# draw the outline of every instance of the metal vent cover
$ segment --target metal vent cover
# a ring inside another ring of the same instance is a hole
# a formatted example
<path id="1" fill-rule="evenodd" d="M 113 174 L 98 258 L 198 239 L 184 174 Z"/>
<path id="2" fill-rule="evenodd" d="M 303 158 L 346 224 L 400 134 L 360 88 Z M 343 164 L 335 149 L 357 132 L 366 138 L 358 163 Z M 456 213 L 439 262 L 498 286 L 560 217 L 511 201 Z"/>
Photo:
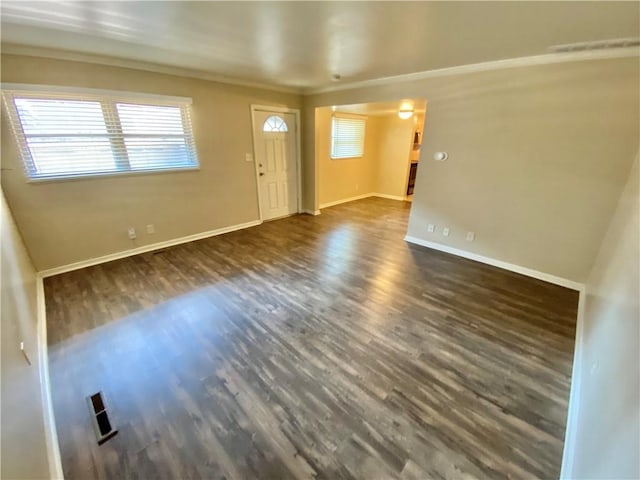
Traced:
<path id="1" fill-rule="evenodd" d="M 118 433 L 117 429 L 114 428 L 109 417 L 104 397 L 102 392 L 98 392 L 87 397 L 87 400 L 98 443 L 100 445 L 107 441 Z"/>

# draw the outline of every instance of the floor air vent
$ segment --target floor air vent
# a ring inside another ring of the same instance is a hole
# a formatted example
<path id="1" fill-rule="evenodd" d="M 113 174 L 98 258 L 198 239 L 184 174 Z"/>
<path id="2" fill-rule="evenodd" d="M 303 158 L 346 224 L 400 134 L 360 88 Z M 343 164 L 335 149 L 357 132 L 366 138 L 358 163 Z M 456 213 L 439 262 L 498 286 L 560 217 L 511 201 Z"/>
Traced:
<path id="1" fill-rule="evenodd" d="M 112 426 L 107 410 L 102 392 L 97 392 L 87 398 L 91 414 L 99 446 L 117 434 L 117 430 Z"/>

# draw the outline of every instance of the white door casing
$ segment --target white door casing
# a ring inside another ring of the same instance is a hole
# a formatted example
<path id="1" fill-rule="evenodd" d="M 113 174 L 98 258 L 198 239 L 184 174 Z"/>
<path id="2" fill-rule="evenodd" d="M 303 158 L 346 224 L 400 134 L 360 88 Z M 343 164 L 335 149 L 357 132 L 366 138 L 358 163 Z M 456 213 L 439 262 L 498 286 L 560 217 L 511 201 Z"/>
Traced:
<path id="1" fill-rule="evenodd" d="M 262 220 L 268 220 L 297 213 L 299 209 L 299 178 L 297 153 L 297 130 L 296 125 L 297 115 L 290 112 L 252 108 L 253 114 L 254 143 L 255 161 L 257 173 L 259 206 Z"/>

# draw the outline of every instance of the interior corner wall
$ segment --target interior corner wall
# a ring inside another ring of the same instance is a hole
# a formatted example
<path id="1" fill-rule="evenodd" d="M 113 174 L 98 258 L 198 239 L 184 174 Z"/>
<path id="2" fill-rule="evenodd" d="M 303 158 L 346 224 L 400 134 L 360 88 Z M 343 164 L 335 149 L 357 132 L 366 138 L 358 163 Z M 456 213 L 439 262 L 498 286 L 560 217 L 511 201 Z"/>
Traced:
<path id="1" fill-rule="evenodd" d="M 429 106 L 424 128 L 424 139 L 407 233 L 415 238 L 498 260 L 579 283 L 585 282 L 618 199 L 637 148 L 640 128 L 639 96 L 640 70 L 637 58 L 609 59 L 572 61 L 550 64 L 523 66 L 471 73 L 437 76 L 404 82 L 321 93 L 305 98 L 307 108 L 335 105 L 395 101 L 404 98 L 426 98 Z M 313 162 L 313 138 L 307 137 L 305 162 Z M 449 152 L 449 159 L 443 163 L 432 160 L 436 151 Z M 475 232 L 475 242 L 465 241 L 467 231 Z M 429 222 L 437 226 L 435 233 L 426 232 Z M 441 234 L 445 225 L 451 229 L 448 238 Z M 312 132 L 315 126 L 306 124 L 305 129 Z"/>
<path id="2" fill-rule="evenodd" d="M 1 371 L 0 454 L 0 479 L 21 479 L 50 478 L 45 432 L 40 373 L 40 363 L 47 360 L 39 357 L 37 326 L 36 273 L 5 201 L 4 194 L 0 192 L 1 251 L 0 262 L 1 307 L 0 316 L 1 358 L 0 367 Z M 32 364 L 28 364 L 19 347 L 22 341 Z"/>
<path id="3" fill-rule="evenodd" d="M 563 472 L 564 478 L 601 478 L 640 479 L 640 207 L 640 169 L 637 158 L 586 284 L 586 294 L 580 343 L 577 347 L 580 378 L 573 378 L 579 386 L 578 392 L 572 392 L 572 405 L 578 409 L 573 462 L 568 472 Z"/>
<path id="4" fill-rule="evenodd" d="M 37 270 L 44 270 L 191 235 L 254 221 L 259 217 L 254 163 L 245 161 L 245 154 L 253 152 L 250 104 L 298 108 L 302 106 L 301 95 L 223 84 L 205 80 L 89 63 L 6 54 L 1 57 L 2 82 L 21 83 L 115 90 L 188 97 L 193 98 L 192 119 L 200 169 L 196 171 L 150 173 L 59 181 L 27 183 L 15 141 L 3 109 L 1 151 L 3 167 L 2 185 L 9 205 Z M 135 227 L 139 237 L 132 241 L 127 236 L 128 227 Z M 155 224 L 155 234 L 146 233 L 146 224 Z"/>

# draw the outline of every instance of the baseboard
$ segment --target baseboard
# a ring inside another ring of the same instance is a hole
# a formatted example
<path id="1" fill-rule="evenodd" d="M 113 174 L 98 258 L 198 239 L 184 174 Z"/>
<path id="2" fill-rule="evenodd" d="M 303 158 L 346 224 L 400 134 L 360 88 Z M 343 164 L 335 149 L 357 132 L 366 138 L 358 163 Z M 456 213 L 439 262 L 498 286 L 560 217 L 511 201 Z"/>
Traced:
<path id="1" fill-rule="evenodd" d="M 322 214 L 320 210 L 311 210 L 303 209 L 302 212 L 303 213 L 315 216 Z"/>
<path id="2" fill-rule="evenodd" d="M 50 478 L 55 479 L 64 479 L 56 426 L 51 395 L 47 343 L 46 312 L 43 278 L 39 273 L 36 278 L 37 329 L 37 343 L 39 364 L 38 367 L 39 371 L 45 435 L 45 439 L 50 473 Z"/>
<path id="3" fill-rule="evenodd" d="M 392 195 L 388 194 L 378 193 L 373 193 L 372 196 L 388 199 L 400 201 L 404 201 L 405 200 L 405 196 Z"/>
<path id="4" fill-rule="evenodd" d="M 253 221 L 212 230 L 170 240 L 151 244 L 90 259 L 41 271 L 40 270 L 39 275 L 44 278 L 91 266 L 148 252 L 198 240 L 231 232 L 256 226 L 262 223 L 260 220 Z"/>
<path id="5" fill-rule="evenodd" d="M 490 265 L 544 281 L 581 292 L 584 287 L 584 284 L 550 274 L 507 262 L 466 251 L 407 235 L 405 241 L 458 256 Z"/>
<path id="6" fill-rule="evenodd" d="M 380 193 L 372 192 L 373 193 L 364 194 L 352 197 L 350 197 L 334 201 L 323 203 L 319 205 L 320 209 L 329 207 L 361 199 L 373 197 L 377 197 L 395 200 L 402 201 L 406 200 L 404 196 L 399 196 Z"/>
<path id="7" fill-rule="evenodd" d="M 405 241 L 494 266 L 568 288 L 579 291 L 579 299 L 577 316 L 573 366 L 572 371 L 570 395 L 568 407 L 565 437 L 560 478 L 568 480 L 574 478 L 573 472 L 579 413 L 580 409 L 580 400 L 582 369 L 582 357 L 585 303 L 586 299 L 586 289 L 584 284 L 502 261 L 410 236 L 406 236 Z"/>
<path id="8" fill-rule="evenodd" d="M 580 292 L 577 317 L 573 363 L 571 381 L 570 395 L 568 407 L 564 446 L 562 460 L 560 479 L 564 479 L 569 480 L 574 478 L 574 464 L 580 406 L 582 371 L 582 355 L 584 336 L 584 320 L 586 296 L 586 288 L 582 288 Z"/>
<path id="9" fill-rule="evenodd" d="M 349 202 L 366 198 L 368 198 L 374 195 L 374 193 L 366 193 L 368 194 L 364 194 L 356 196 L 346 198 L 334 201 L 323 203 L 319 205 L 320 209 L 329 207 Z"/>

